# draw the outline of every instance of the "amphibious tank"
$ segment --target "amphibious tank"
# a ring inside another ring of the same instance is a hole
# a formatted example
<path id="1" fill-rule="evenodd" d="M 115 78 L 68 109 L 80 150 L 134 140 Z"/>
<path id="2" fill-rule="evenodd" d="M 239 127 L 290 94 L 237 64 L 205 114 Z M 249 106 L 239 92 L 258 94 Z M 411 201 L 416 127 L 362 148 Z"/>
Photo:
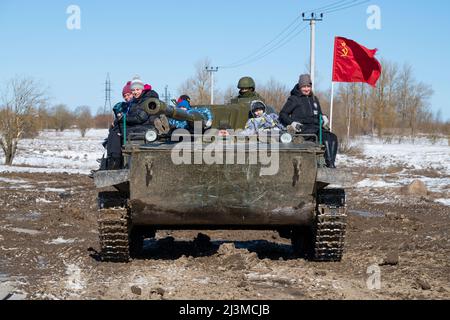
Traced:
<path id="1" fill-rule="evenodd" d="M 243 128 L 249 116 L 248 105 L 237 104 L 202 106 L 210 109 L 214 118 L 211 130 L 206 130 L 201 112 L 185 112 L 155 99 L 149 99 L 143 103 L 143 107 L 150 116 L 164 115 L 171 118 L 186 121 L 190 124 L 189 130 L 177 130 L 163 136 L 151 127 L 139 137 L 130 137 L 123 148 L 125 168 L 121 170 L 101 171 L 94 174 L 94 181 L 99 191 L 99 214 L 98 219 L 101 253 L 103 261 L 126 262 L 139 255 L 145 239 L 154 237 L 157 230 L 277 230 L 282 237 L 291 239 L 294 251 L 298 256 L 317 261 L 339 261 L 343 258 L 347 215 L 345 190 L 339 187 L 349 183 L 350 175 L 346 172 L 325 167 L 324 150 L 319 137 L 308 137 L 282 132 L 272 132 L 254 137 L 242 136 L 237 130 Z"/>

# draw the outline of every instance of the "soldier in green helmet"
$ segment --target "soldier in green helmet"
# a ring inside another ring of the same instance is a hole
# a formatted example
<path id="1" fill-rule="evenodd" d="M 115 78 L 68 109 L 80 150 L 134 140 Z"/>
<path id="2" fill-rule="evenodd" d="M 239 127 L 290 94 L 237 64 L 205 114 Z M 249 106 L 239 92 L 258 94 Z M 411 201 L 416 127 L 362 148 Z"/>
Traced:
<path id="1" fill-rule="evenodd" d="M 231 104 L 234 104 L 245 103 L 250 105 L 251 102 L 255 100 L 259 100 L 265 102 L 264 100 L 255 90 L 256 87 L 255 82 L 252 77 L 244 77 L 240 79 L 238 84 L 239 94 L 237 97 L 231 99 Z"/>
<path id="2" fill-rule="evenodd" d="M 257 101 L 261 101 L 265 104 L 265 99 L 261 95 L 255 91 L 256 85 L 254 79 L 250 77 L 244 77 L 239 80 L 238 84 L 239 94 L 238 96 L 231 99 L 230 104 L 244 104 L 248 105 L 249 109 L 249 117 L 252 117 L 250 106 L 252 102 Z M 267 106 L 267 113 L 272 114 L 276 113 L 275 109 L 271 106 Z"/>

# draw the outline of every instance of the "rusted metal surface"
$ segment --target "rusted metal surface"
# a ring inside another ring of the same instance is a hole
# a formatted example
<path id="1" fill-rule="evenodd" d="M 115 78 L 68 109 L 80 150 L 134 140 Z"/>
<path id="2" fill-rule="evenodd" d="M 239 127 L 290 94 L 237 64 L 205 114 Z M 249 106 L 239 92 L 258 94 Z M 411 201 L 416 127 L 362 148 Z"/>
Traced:
<path id="1" fill-rule="evenodd" d="M 352 172 L 340 169 L 320 168 L 319 167 L 317 175 L 317 183 L 328 185 L 337 185 L 341 187 L 351 187 L 353 182 Z"/>
<path id="2" fill-rule="evenodd" d="M 130 171 L 128 170 L 102 170 L 94 173 L 94 181 L 96 188 L 103 188 L 118 185 L 125 183 L 129 181 L 129 177 Z"/>
<path id="3" fill-rule="evenodd" d="M 315 201 L 313 196 L 317 171 L 317 160 L 315 152 L 298 152 L 280 151 L 278 157 L 279 169 L 275 175 L 260 175 L 265 166 L 261 164 L 226 164 L 185 164 L 175 165 L 171 158 L 171 148 L 166 147 L 132 153 L 132 168 L 130 174 L 130 203 L 133 223 L 148 225 L 239 225 L 243 226 L 250 225 L 311 225 L 314 215 Z M 240 154 L 236 149 L 235 160 L 241 156 L 250 157 L 257 151 L 250 148 Z M 195 154 L 190 154 L 192 161 Z"/>

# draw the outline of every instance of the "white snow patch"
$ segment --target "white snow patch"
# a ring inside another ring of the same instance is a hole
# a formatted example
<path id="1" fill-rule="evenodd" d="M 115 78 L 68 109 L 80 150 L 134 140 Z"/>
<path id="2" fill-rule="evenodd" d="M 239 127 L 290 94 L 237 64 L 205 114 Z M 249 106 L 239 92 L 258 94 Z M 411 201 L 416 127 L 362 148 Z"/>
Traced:
<path id="1" fill-rule="evenodd" d="M 38 198 L 34 201 L 36 201 L 36 203 L 51 203 L 53 202 L 44 198 Z"/>
<path id="2" fill-rule="evenodd" d="M 440 193 L 441 192 L 448 192 L 450 189 L 450 178 L 437 178 L 421 177 L 413 176 L 411 177 L 399 178 L 398 183 L 399 183 L 404 186 L 410 185 L 413 181 L 418 180 L 422 181 L 426 186 L 429 191 L 434 192 Z M 403 176 L 403 173 L 402 175 L 399 176 Z"/>
<path id="3" fill-rule="evenodd" d="M 438 199 L 434 201 L 441 204 L 442 204 L 446 206 L 449 206 L 450 208 L 450 198 L 445 198 L 443 199 Z"/>
<path id="4" fill-rule="evenodd" d="M 97 159 L 102 157 L 105 150 L 102 145 L 104 140 L 108 134 L 108 130 L 90 130 L 85 138 L 81 138 L 80 133 L 76 130 L 71 130 L 62 132 L 57 132 L 53 130 L 42 131 L 36 139 L 24 139 L 19 142 L 17 154 L 13 162 L 14 166 L 0 166 L 0 172 L 52 173 L 89 174 L 91 170 L 98 168 Z M 2 152 L 0 155 L 0 162 L 4 162 L 4 156 Z"/>
<path id="5" fill-rule="evenodd" d="M 62 193 L 67 191 L 65 189 L 57 188 L 45 188 L 44 190 L 45 192 L 49 192 Z"/>
<path id="6" fill-rule="evenodd" d="M 389 183 L 385 181 L 381 180 L 376 180 L 366 179 L 362 181 L 361 181 L 354 186 L 357 188 L 382 188 L 399 187 L 399 184 L 397 183 Z"/>
<path id="7" fill-rule="evenodd" d="M 4 182 L 10 184 L 24 184 L 29 182 L 25 180 L 12 179 L 1 177 L 0 178 L 0 182 Z"/>
<path id="8" fill-rule="evenodd" d="M 77 239 L 64 239 L 63 237 L 59 237 L 55 239 L 52 239 L 54 240 L 43 242 L 46 244 L 56 245 L 65 244 L 70 244 L 74 243 L 79 240 Z"/>
<path id="9" fill-rule="evenodd" d="M 14 232 L 20 233 L 32 235 L 36 235 L 41 234 L 41 231 L 28 229 L 20 228 L 3 228 Z"/>
<path id="10" fill-rule="evenodd" d="M 72 291 L 79 291 L 84 289 L 85 287 L 85 282 L 82 278 L 82 274 L 81 269 L 78 265 L 74 264 L 66 264 L 66 274 L 68 277 L 66 281 L 66 289 L 68 289 Z"/>
<path id="11" fill-rule="evenodd" d="M 358 188 L 379 188 L 400 187 L 408 185 L 415 180 L 422 180 L 430 192 L 445 193 L 450 189 L 450 149 L 448 139 L 440 139 L 432 141 L 424 137 L 413 140 L 409 139 L 403 139 L 402 143 L 398 143 L 398 139 L 393 139 L 394 143 L 386 143 L 378 138 L 364 137 L 359 137 L 352 142 L 363 149 L 363 158 L 344 155 L 338 155 L 337 162 L 338 166 L 343 167 L 353 167 L 382 168 L 399 167 L 403 169 L 400 173 L 388 175 L 369 175 L 379 179 L 373 180 L 367 179 L 360 182 L 355 186 Z M 431 170 L 439 174 L 434 178 L 420 176 L 413 170 Z"/>
<path id="12" fill-rule="evenodd" d="M 45 168 L 31 167 L 9 166 L 4 166 L 0 165 L 0 173 L 35 173 L 56 174 L 60 173 L 67 174 L 72 174 L 76 175 L 77 174 L 86 175 L 90 174 L 90 173 L 92 169 L 88 170 L 79 169 L 57 168 Z"/>
<path id="13" fill-rule="evenodd" d="M 439 171 L 450 176 L 450 148 L 447 139 L 441 139 L 434 143 L 428 139 L 424 138 L 420 138 L 413 140 L 405 140 L 401 143 L 385 143 L 379 139 L 368 137 L 361 137 L 356 139 L 353 143 L 363 148 L 363 153 L 366 159 L 361 159 L 343 155 L 338 155 L 338 164 L 349 166 L 358 166 L 363 164 L 368 167 L 393 167 L 398 166 L 410 169 L 431 169 Z"/>
<path id="14" fill-rule="evenodd" d="M 33 186 L 29 184 L 28 185 L 29 181 L 21 179 L 12 179 L 1 177 L 0 178 L 0 182 L 2 182 L 8 184 L 8 186 L 6 187 L 0 187 L 0 189 L 16 189 L 14 190 L 21 189 L 28 189 L 33 188 Z"/>

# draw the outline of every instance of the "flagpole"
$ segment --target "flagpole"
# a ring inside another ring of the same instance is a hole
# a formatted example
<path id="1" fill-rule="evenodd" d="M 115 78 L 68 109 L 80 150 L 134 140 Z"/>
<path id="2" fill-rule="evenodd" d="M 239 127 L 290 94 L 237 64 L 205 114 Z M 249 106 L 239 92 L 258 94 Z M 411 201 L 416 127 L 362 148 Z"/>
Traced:
<path id="1" fill-rule="evenodd" d="M 330 112 L 330 131 L 333 131 L 333 114 L 334 96 L 334 87 L 335 83 L 336 82 L 332 81 L 331 94 Z"/>

